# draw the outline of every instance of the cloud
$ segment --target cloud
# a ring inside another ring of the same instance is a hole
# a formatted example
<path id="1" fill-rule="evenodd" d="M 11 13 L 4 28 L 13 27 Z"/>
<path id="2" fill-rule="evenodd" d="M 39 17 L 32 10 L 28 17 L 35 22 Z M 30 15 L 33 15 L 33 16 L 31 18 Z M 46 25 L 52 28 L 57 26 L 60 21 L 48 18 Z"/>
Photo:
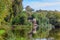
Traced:
<path id="1" fill-rule="evenodd" d="M 25 7 L 28 5 L 35 9 L 37 9 L 43 7 L 47 7 L 60 5 L 60 2 L 40 2 L 34 1 L 36 2 L 32 2 L 26 3 Z"/>
<path id="2" fill-rule="evenodd" d="M 29 5 L 31 7 L 36 10 L 43 9 L 45 9 L 50 10 L 48 9 L 52 10 L 51 9 L 53 10 L 58 9 L 56 10 L 60 10 L 60 0 L 25 0 L 23 3 L 24 8 Z"/>
<path id="3" fill-rule="evenodd" d="M 60 5 L 60 2 L 54 2 L 50 3 L 46 2 L 42 3 L 44 2 L 32 2 L 28 4 L 26 4 L 31 6 L 34 7 L 32 6 L 37 7 L 42 7 L 49 6 Z"/>

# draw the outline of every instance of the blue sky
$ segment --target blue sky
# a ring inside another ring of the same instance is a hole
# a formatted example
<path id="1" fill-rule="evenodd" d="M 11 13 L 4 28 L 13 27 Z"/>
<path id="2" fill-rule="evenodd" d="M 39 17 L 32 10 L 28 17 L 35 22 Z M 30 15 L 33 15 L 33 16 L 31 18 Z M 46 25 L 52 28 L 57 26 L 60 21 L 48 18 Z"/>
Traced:
<path id="1" fill-rule="evenodd" d="M 43 10 L 59 10 L 60 12 L 60 0 L 23 0 L 23 6 L 24 8 L 29 5 L 30 7 L 36 10 L 42 9 Z"/>

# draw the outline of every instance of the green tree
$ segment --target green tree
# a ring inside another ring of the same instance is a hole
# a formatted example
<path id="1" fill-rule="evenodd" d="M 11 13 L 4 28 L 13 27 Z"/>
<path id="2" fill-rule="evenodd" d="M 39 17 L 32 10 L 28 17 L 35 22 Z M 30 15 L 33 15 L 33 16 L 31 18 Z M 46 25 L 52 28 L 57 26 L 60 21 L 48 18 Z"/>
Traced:
<path id="1" fill-rule="evenodd" d="M 23 7 L 22 6 L 22 1 L 24 0 L 13 0 L 12 4 L 13 2 L 12 6 L 13 16 L 15 17 L 19 15 L 22 11 Z"/>
<path id="2" fill-rule="evenodd" d="M 35 10 L 30 7 L 31 6 L 26 6 L 25 10 L 26 8 L 26 14 L 27 12 L 28 16 L 31 16 L 32 15 L 32 11 L 33 11 Z"/>
<path id="3" fill-rule="evenodd" d="M 55 28 L 59 28 L 60 24 L 59 26 L 60 22 L 59 19 L 60 21 L 60 15 L 59 17 L 60 13 L 60 12 L 48 12 L 47 17 L 49 18 L 49 22 L 53 25 L 57 27 Z"/>
<path id="4" fill-rule="evenodd" d="M 5 22 L 4 19 L 6 16 L 10 14 L 9 10 L 11 6 L 11 0 L 5 0 L 7 1 L 3 0 L 0 0 L 0 24 L 4 22 Z"/>
<path id="5" fill-rule="evenodd" d="M 21 16 L 17 16 L 13 19 L 12 24 L 23 24 L 21 25 L 26 24 L 28 23 L 27 19 L 28 17 L 26 13 L 23 12 L 19 15 Z"/>
<path id="6" fill-rule="evenodd" d="M 10 16 L 11 16 L 10 23 L 13 24 L 18 24 L 19 22 L 16 23 L 16 20 L 19 20 L 21 15 L 19 14 L 21 14 L 23 9 L 22 2 L 24 0 L 13 0 L 12 3 L 12 12 Z"/>
<path id="7" fill-rule="evenodd" d="M 35 10 L 30 7 L 30 6 L 26 6 L 25 10 L 26 8 L 26 11 L 32 12 L 30 11 L 34 11 Z"/>
<path id="8" fill-rule="evenodd" d="M 43 37 L 47 37 L 49 35 L 49 31 L 52 29 L 53 25 L 52 25 L 49 23 L 49 19 L 46 16 L 47 16 L 47 13 L 45 13 L 43 12 L 43 13 L 38 13 L 36 15 L 34 13 L 35 17 L 37 19 L 38 25 L 39 27 L 38 30 L 37 29 L 38 37 L 43 38 Z M 37 17 L 36 17 L 37 16 Z"/>

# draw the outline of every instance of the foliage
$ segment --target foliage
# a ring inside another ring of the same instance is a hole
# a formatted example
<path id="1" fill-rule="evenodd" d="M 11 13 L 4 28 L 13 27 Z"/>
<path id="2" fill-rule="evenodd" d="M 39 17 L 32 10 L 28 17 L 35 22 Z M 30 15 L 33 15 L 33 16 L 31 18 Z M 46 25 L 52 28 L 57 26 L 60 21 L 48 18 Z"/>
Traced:
<path id="1" fill-rule="evenodd" d="M 27 24 L 27 14 L 22 12 L 19 16 L 17 16 L 13 19 L 12 24 L 23 24 L 21 25 L 26 24 Z"/>
<path id="2" fill-rule="evenodd" d="M 4 22 L 4 18 L 8 15 L 9 15 L 9 11 L 11 3 L 11 0 L 5 0 L 7 1 L 3 0 L 0 0 L 0 25 L 2 21 L 3 22 Z"/>
<path id="3" fill-rule="evenodd" d="M 49 22 L 53 25 L 55 26 L 60 26 L 59 23 L 60 25 L 59 19 L 60 21 L 60 15 L 59 17 L 60 13 L 60 12 L 47 12 L 50 14 L 47 14 L 48 19 L 49 17 Z M 57 28 L 58 28 L 59 27 L 57 27 Z"/>
<path id="4" fill-rule="evenodd" d="M 0 35 L 3 35 L 5 32 L 5 30 L 0 30 Z"/>
<path id="5" fill-rule="evenodd" d="M 37 21 L 38 27 L 36 31 L 38 32 L 36 34 L 34 34 L 35 37 L 44 38 L 44 37 L 47 37 L 52 29 L 52 28 L 57 26 L 58 27 L 59 26 L 60 29 L 60 12 L 57 11 L 37 10 L 37 11 L 33 11 L 33 9 L 29 6 L 26 7 L 26 11 L 23 11 L 23 6 L 22 6 L 22 2 L 23 0 L 0 0 L 0 40 L 27 40 L 28 37 L 28 33 L 32 30 L 32 27 L 33 27 L 33 23 L 32 23 L 33 22 L 28 20 L 29 17 L 36 18 Z M 59 37 L 57 36 L 58 34 L 55 35 L 55 37 Z M 59 34 L 60 34 L 60 33 Z"/>
<path id="6" fill-rule="evenodd" d="M 33 15 L 37 19 L 38 25 L 40 27 L 38 28 L 38 34 L 41 39 L 42 37 L 46 37 L 46 36 L 49 35 L 49 32 L 52 29 L 53 25 L 52 25 L 49 23 L 49 19 L 46 16 L 47 16 L 47 13 L 38 13 Z M 46 35 L 46 36 L 42 36 L 42 35 Z M 46 34 L 48 34 L 46 35 Z"/>

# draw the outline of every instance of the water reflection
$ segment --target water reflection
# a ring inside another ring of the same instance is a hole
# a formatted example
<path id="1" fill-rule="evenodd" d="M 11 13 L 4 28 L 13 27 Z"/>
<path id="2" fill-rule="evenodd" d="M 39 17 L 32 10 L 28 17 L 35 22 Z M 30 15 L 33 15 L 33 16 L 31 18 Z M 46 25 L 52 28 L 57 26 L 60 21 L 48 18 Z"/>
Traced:
<path id="1" fill-rule="evenodd" d="M 54 38 L 41 38 L 43 39 L 38 38 L 33 40 L 54 40 Z"/>
<path id="2" fill-rule="evenodd" d="M 48 40 L 45 38 L 41 39 L 34 39 L 37 40 Z"/>

